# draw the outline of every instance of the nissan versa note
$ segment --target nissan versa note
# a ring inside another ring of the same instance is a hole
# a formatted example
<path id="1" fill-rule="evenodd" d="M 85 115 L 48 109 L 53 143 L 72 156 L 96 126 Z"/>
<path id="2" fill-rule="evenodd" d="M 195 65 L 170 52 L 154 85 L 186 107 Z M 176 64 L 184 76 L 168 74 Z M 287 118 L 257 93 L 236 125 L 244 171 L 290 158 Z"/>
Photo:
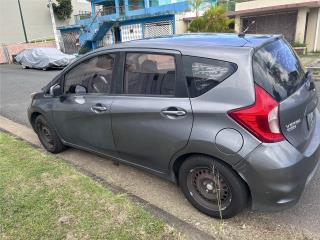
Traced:
<path id="1" fill-rule="evenodd" d="M 44 147 L 51 153 L 60 153 L 67 146 L 91 151 L 114 160 L 138 167 L 178 183 L 189 202 L 202 212 L 216 218 L 229 218 L 238 213 L 249 204 L 252 209 L 267 210 L 277 210 L 289 207 L 297 203 L 305 186 L 315 173 L 320 155 L 320 116 L 317 106 L 318 100 L 312 75 L 304 70 L 295 53 L 283 37 L 271 35 L 201 34 L 192 34 L 134 41 L 96 50 L 78 59 L 66 68 L 38 93 L 32 95 L 32 101 L 28 113 L 30 122 Z"/>

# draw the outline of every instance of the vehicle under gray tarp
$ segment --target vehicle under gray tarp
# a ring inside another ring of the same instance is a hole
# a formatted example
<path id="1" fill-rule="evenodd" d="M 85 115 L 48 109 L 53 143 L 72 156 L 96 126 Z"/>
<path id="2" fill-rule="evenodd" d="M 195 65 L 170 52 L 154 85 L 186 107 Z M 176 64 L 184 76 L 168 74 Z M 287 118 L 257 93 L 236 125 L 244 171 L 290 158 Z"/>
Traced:
<path id="1" fill-rule="evenodd" d="M 18 54 L 15 58 L 17 62 L 21 64 L 24 67 L 41 69 L 56 68 L 63 68 L 73 61 L 75 58 L 75 56 L 62 53 L 60 50 L 53 48 L 30 48 L 24 50 Z"/>

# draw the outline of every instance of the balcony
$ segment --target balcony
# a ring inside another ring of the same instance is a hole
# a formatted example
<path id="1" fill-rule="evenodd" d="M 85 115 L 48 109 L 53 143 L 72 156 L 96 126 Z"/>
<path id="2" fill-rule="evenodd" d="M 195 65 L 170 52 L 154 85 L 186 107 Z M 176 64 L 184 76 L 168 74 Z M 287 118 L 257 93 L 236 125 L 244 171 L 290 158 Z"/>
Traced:
<path id="1" fill-rule="evenodd" d="M 79 24 L 80 20 L 87 19 L 89 19 L 91 16 L 91 12 L 87 11 L 79 11 L 79 13 L 75 15 L 74 14 L 75 24 Z"/>
<path id="2" fill-rule="evenodd" d="M 165 13 L 171 13 L 184 11 L 189 8 L 188 0 L 119 0 L 115 1 L 109 0 L 95 0 L 91 6 L 95 8 L 95 12 L 99 12 L 99 17 L 113 15 L 111 16 L 116 18 L 112 20 L 122 20 L 136 16 L 143 15 L 157 15 Z"/>
<path id="3" fill-rule="evenodd" d="M 88 15 L 81 17 L 79 15 L 80 35 L 80 42 L 81 46 L 92 45 L 94 47 L 97 41 L 101 40 L 107 31 L 113 26 L 115 22 L 119 22 L 127 20 L 132 20 L 165 15 L 172 15 L 178 12 L 182 12 L 190 8 L 188 0 L 96 0 L 91 2 L 92 6 L 91 5 L 92 13 L 89 19 Z"/>
<path id="4" fill-rule="evenodd" d="M 116 21 L 120 21 L 139 18 L 142 18 L 150 16 L 156 16 L 164 14 L 173 14 L 177 12 L 182 12 L 189 9 L 189 5 L 188 1 L 184 0 L 120 0 L 116 1 L 104 0 L 97 0 L 93 2 L 92 8 L 94 7 L 95 16 L 90 16 L 84 14 L 78 17 L 78 21 L 79 25 L 88 30 L 97 27 L 105 22 Z"/>
<path id="5" fill-rule="evenodd" d="M 144 1 L 138 0 L 126 0 L 127 4 L 128 2 L 128 7 L 126 12 L 126 16 L 127 18 L 131 18 L 139 16 L 156 16 L 162 14 L 173 14 L 177 12 L 181 12 L 186 10 L 190 7 L 188 1 L 184 0 L 148 0 Z"/>

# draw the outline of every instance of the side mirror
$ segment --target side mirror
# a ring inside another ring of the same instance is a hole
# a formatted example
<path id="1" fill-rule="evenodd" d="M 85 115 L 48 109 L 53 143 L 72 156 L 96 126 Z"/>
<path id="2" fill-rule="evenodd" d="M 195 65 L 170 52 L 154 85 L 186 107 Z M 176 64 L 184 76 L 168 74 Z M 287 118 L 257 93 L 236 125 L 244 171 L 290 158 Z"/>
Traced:
<path id="1" fill-rule="evenodd" d="M 51 86 L 49 92 L 52 97 L 57 97 L 62 95 L 62 89 L 60 85 L 58 84 Z"/>

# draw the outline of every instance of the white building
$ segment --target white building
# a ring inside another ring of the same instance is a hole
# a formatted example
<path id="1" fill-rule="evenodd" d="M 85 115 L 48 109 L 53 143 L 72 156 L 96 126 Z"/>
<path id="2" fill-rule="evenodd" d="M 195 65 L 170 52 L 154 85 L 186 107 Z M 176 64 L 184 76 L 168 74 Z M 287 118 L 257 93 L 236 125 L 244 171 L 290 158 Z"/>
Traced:
<path id="1" fill-rule="evenodd" d="M 239 3 L 236 3 L 235 10 L 236 21 L 235 26 L 236 31 L 243 31 L 253 20 L 255 23 L 249 31 L 249 33 L 274 34 L 283 34 L 292 44 L 296 43 L 305 44 L 308 51 L 320 51 L 320 0 L 256 0 L 252 1 L 247 1 Z"/>
<path id="2" fill-rule="evenodd" d="M 25 25 L 27 38 L 30 41 L 38 39 L 54 39 L 53 30 L 47 0 L 20 0 L 22 13 Z M 25 39 L 18 4 L 18 0 L 0 0 L 0 44 L 7 44 L 25 42 Z M 64 21 L 60 21 L 56 18 L 57 26 L 72 24 L 75 22 L 75 15 L 79 15 L 79 12 L 90 11 L 90 3 L 85 0 L 72 0 L 73 10 L 72 17 Z"/>

